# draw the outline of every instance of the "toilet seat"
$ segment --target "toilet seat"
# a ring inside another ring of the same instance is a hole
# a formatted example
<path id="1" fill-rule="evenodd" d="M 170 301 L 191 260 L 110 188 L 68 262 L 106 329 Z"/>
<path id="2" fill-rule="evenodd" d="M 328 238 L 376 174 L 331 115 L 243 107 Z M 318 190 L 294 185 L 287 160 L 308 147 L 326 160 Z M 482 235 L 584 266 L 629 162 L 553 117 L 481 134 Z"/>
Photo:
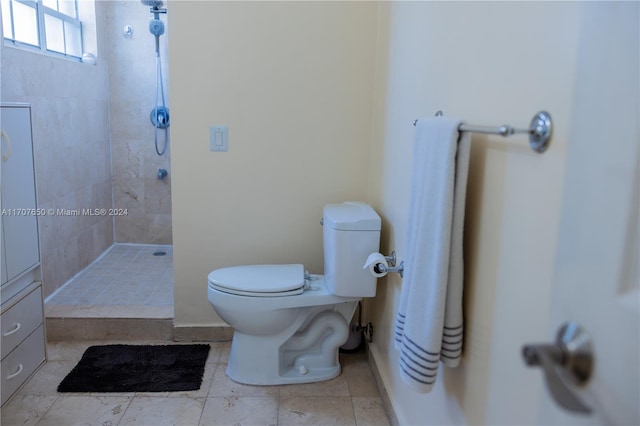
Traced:
<path id="1" fill-rule="evenodd" d="M 288 264 L 284 265 L 250 265 L 229 267 L 216 270 L 209 274 L 208 279 L 210 287 L 222 292 L 241 296 L 262 297 L 282 297 L 302 294 L 304 290 L 305 278 L 304 266 L 300 264 Z"/>

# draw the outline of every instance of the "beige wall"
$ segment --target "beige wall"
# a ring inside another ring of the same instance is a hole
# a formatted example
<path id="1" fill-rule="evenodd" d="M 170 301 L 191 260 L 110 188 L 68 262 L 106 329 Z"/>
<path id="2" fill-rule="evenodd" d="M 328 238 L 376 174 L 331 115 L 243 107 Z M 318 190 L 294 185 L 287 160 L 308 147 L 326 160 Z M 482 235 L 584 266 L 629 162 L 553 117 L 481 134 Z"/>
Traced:
<path id="1" fill-rule="evenodd" d="M 157 156 L 154 145 L 154 128 L 149 119 L 151 109 L 155 106 L 156 85 L 155 39 L 148 31 L 149 22 L 153 17 L 148 8 L 136 0 L 103 2 L 106 13 L 104 34 L 108 51 L 109 68 L 110 110 L 113 168 L 113 196 L 115 208 L 126 209 L 128 214 L 114 217 L 115 241 L 125 243 L 172 244 L 171 221 L 171 197 L 170 184 L 172 176 L 170 165 L 170 148 L 161 156 Z M 165 33 L 160 39 L 160 51 L 166 104 L 170 108 L 168 85 L 168 40 L 171 25 L 167 23 L 172 10 L 159 16 L 165 24 Z M 134 28 L 133 36 L 129 39 L 123 38 L 123 27 L 131 24 Z M 163 180 L 156 179 L 159 167 L 168 170 L 170 174 Z M 158 131 L 159 150 L 165 137 L 163 129 Z"/>
<path id="2" fill-rule="evenodd" d="M 32 121 L 38 207 L 45 209 L 92 209 L 112 207 L 109 120 L 109 92 L 104 40 L 102 36 L 104 11 L 101 2 L 97 2 L 98 58 L 96 66 L 6 46 L 0 42 L 2 102 L 24 102 L 32 104 Z M 45 298 L 85 267 L 113 243 L 113 219 L 108 216 L 46 216 L 39 217 L 39 232 L 43 278 L 43 289 Z"/>
<path id="3" fill-rule="evenodd" d="M 171 77 L 172 121 L 171 129 L 173 178 L 172 182 L 175 276 L 175 322 L 177 326 L 223 324 L 207 301 L 207 274 L 213 269 L 230 265 L 258 263 L 303 263 L 310 272 L 322 272 L 322 237 L 319 222 L 324 204 L 352 199 L 364 200 L 367 193 L 377 10 L 377 4 L 352 2 L 170 2 L 172 35 L 169 41 Z M 229 125 L 229 151 L 224 153 L 209 152 L 209 129 L 211 125 Z"/>
<path id="4" fill-rule="evenodd" d="M 515 2 L 394 2 L 381 5 L 370 194 L 373 205 L 383 215 L 383 250 L 396 249 L 400 258 L 404 257 L 412 139 L 412 119 L 442 110 L 448 115 L 462 118 L 471 124 L 527 126 L 535 112 L 546 108 L 552 115 L 555 124 L 552 145 L 542 156 L 529 150 L 526 137 L 515 136 L 505 140 L 498 136 L 473 135 L 465 229 L 465 336 L 463 364 L 454 371 L 441 367 L 436 386 L 430 394 L 417 394 L 399 379 L 398 354 L 392 343 L 393 325 L 402 284 L 397 275 L 378 282 L 378 295 L 368 309 L 376 330 L 372 350 L 400 424 L 535 424 L 542 391 L 542 372 L 524 367 L 519 351 L 524 342 L 549 341 L 551 334 L 549 295 L 551 288 L 567 139 L 571 125 L 581 3 Z"/>

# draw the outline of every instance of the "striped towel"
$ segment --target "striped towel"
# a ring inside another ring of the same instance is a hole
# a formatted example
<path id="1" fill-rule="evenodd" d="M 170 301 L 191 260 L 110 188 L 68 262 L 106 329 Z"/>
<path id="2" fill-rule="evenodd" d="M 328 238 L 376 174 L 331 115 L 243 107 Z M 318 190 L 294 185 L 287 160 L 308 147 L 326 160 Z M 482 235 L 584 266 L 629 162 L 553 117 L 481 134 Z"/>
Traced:
<path id="1" fill-rule="evenodd" d="M 440 360 L 449 368 L 459 365 L 462 352 L 463 332 L 462 298 L 463 292 L 463 262 L 462 243 L 466 189 L 470 148 L 470 137 L 466 132 L 459 135 L 458 128 L 461 121 L 445 117 L 428 117 L 419 120 L 416 126 L 414 144 L 412 176 L 404 276 L 395 329 L 395 346 L 400 352 L 400 369 L 403 380 L 418 392 L 429 392 L 435 383 Z"/>

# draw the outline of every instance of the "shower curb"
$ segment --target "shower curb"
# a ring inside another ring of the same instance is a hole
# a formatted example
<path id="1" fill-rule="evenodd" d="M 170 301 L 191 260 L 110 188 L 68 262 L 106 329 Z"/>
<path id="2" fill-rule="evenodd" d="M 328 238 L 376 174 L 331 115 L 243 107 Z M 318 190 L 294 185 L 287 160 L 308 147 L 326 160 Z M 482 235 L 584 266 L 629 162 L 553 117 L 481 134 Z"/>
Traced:
<path id="1" fill-rule="evenodd" d="M 210 341 L 218 342 L 231 341 L 233 337 L 233 328 L 226 326 L 175 326 L 173 329 L 173 340 L 179 342 Z"/>
<path id="2" fill-rule="evenodd" d="M 86 317 L 47 317 L 45 321 L 47 340 L 51 342 L 89 340 L 159 340 L 183 342 L 200 341 L 217 341 L 222 342 L 231 340 L 233 336 L 233 328 L 226 326 L 182 326 L 174 327 L 173 318 L 130 318 Z"/>
<path id="3" fill-rule="evenodd" d="M 173 318 L 109 318 L 47 317 L 45 320 L 47 341 L 100 340 L 173 340 Z"/>

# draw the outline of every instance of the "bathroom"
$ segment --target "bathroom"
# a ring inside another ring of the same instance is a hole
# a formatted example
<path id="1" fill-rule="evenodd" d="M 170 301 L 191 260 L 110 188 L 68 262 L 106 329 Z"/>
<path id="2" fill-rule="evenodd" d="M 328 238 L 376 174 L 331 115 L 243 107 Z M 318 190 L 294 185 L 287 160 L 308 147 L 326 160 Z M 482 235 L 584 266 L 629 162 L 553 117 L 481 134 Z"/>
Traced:
<path id="1" fill-rule="evenodd" d="M 171 215 L 139 219 L 170 231 L 171 238 L 130 241 L 174 246 L 173 334 L 179 341 L 228 336 L 226 324 L 216 317 L 204 295 L 207 274 L 213 269 L 235 264 L 299 262 L 313 273 L 322 273 L 322 229 L 319 225 L 323 204 L 356 199 L 370 203 L 382 217 L 382 250 L 403 256 L 413 120 L 440 110 L 475 124 L 526 126 L 534 113 L 544 108 L 553 114 L 555 126 L 552 146 L 542 156 L 532 152 L 521 138 L 473 135 L 465 228 L 467 340 L 463 367 L 447 372 L 439 388 L 424 396 L 403 386 L 396 371 L 397 355 L 391 343 L 395 311 L 402 285 L 397 275 L 379 280 L 377 298 L 365 301 L 364 318 L 376 327 L 370 351 L 398 424 L 464 424 L 563 423 L 548 397 L 541 372 L 523 368 L 519 347 L 529 341 L 548 341 L 557 325 L 550 318 L 554 266 L 571 134 L 588 119 L 576 115 L 576 90 L 584 87 L 578 55 L 596 46 L 585 31 L 596 11 L 582 3 L 450 2 L 230 2 L 170 1 L 167 6 L 167 55 L 166 79 L 171 112 L 170 163 L 154 163 L 135 179 L 171 192 Z M 56 198 L 38 200 L 45 207 L 82 207 L 91 202 L 118 207 L 117 181 L 131 169 L 116 164 L 118 132 L 136 131 L 122 136 L 144 139 L 144 156 L 154 158 L 153 129 L 148 119 L 155 83 L 153 39 L 147 31 L 148 10 L 138 2 L 112 2 L 133 9 L 126 17 L 141 16 L 131 40 L 122 37 L 123 24 L 108 20 L 109 2 L 97 2 L 98 24 L 109 29 L 97 44 L 125 55 L 126 46 L 144 35 L 146 47 L 129 58 L 101 60 L 99 48 L 95 67 L 84 64 L 75 79 L 64 78 L 79 65 L 52 59 L 45 68 L 56 84 L 35 80 L 30 88 L 24 71 L 4 66 L 18 53 L 2 46 L 2 101 L 32 102 L 38 116 L 53 117 L 51 122 L 34 127 L 35 136 L 54 135 L 55 144 L 46 145 L 38 155 L 58 163 L 38 171 Z M 106 218 L 68 236 L 70 247 L 60 247 L 53 230 L 42 244 L 45 280 L 61 285 L 69 278 L 56 267 L 79 271 L 113 243 L 114 222 Z M 134 102 L 128 90 L 114 100 L 111 60 L 122 77 L 146 65 L 147 93 L 135 96 L 137 114 L 120 118 L 140 121 L 134 131 L 127 121 L 116 127 L 112 104 Z M 229 152 L 209 151 L 209 126 L 229 126 Z M 90 142 L 75 150 L 70 139 L 81 133 Z M 170 171 L 166 181 L 156 181 L 158 167 Z M 154 199 L 168 201 L 166 191 Z M 614 33 L 616 25 L 601 24 Z M 92 193 L 84 193 L 91 178 Z M 518 328 L 509 324 L 518 317 Z M 76 126 L 91 124 L 80 132 Z"/>

